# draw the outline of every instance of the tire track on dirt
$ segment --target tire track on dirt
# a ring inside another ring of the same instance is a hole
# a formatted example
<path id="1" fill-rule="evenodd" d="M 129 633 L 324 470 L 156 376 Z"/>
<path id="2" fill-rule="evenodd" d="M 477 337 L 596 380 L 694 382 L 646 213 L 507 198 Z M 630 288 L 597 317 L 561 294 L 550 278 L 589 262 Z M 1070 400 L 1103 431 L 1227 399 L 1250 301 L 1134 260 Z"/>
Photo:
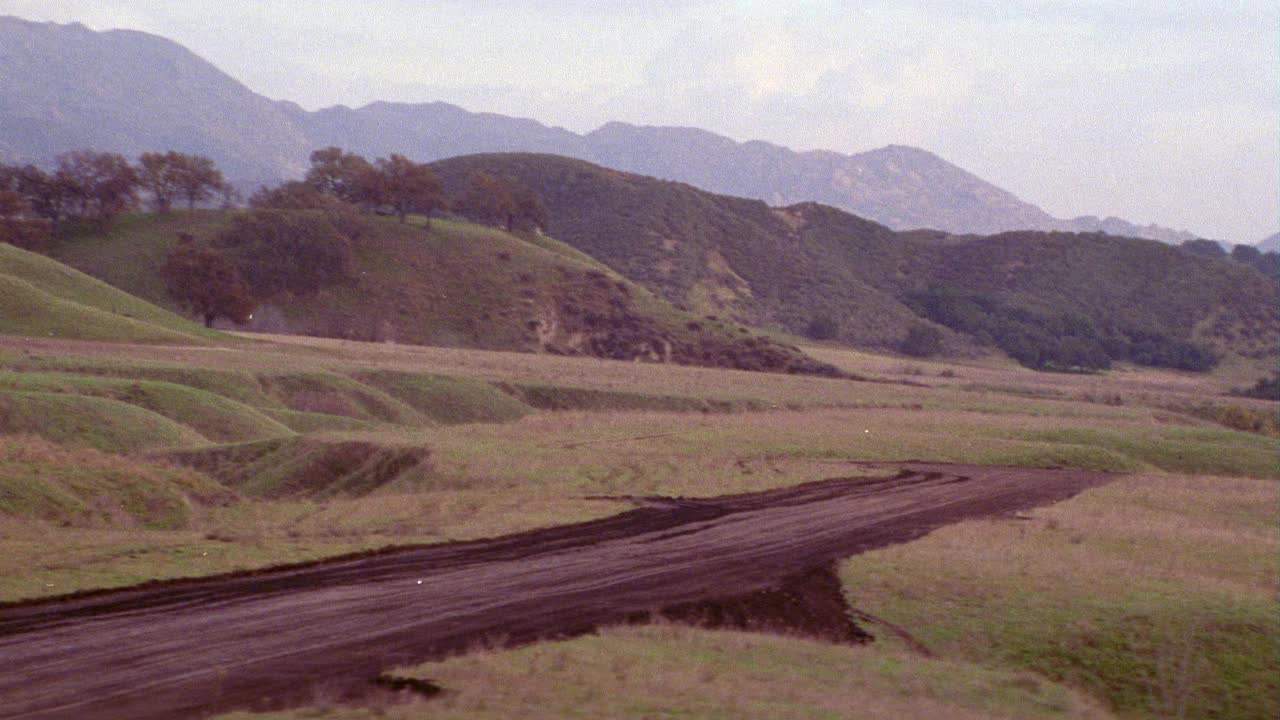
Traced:
<path id="1" fill-rule="evenodd" d="M 481 541 L 409 548 L 236 576 L 218 577 L 0 607 L 0 718 L 83 718 L 87 719 L 200 717 L 236 708 L 280 708 L 328 697 L 356 697 L 371 690 L 373 680 L 390 668 L 448 655 L 485 642 L 518 643 L 576 634 L 665 611 L 670 617 L 737 618 L 798 598 L 829 613 L 829 583 L 811 572 L 844 557 L 921 536 L 938 527 L 965 519 L 1017 511 L 1063 499 L 1112 478 L 1107 474 L 1068 470 L 912 464 L 893 477 L 836 478 L 779 490 L 707 499 L 655 499 L 611 518 Z M 791 592 L 791 583 L 828 590 Z M 860 630 L 834 630 L 853 638 Z"/>

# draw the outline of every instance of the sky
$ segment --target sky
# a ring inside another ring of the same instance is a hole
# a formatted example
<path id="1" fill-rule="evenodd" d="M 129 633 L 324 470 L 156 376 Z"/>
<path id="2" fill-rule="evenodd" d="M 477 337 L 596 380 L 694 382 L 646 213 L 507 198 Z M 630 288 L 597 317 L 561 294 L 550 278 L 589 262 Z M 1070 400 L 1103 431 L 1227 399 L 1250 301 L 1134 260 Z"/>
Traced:
<path id="1" fill-rule="evenodd" d="M 525 2 L 502 0 L 179 0 L 0 0 L 0 12 L 39 21 L 80 22 L 96 30 L 128 27 L 176 40 L 261 94 L 314 109 L 339 104 L 357 107 L 373 101 L 450 102 L 470 110 L 524 117 L 583 133 L 614 119 L 635 124 L 700 127 L 742 141 L 762 139 L 799 150 L 824 149 L 853 154 L 895 143 L 925 148 L 1059 217 L 1114 215 L 1139 224 L 1155 223 L 1233 242 L 1254 242 L 1280 230 L 1280 2 L 1263 1 L 945 0 L 843 2 L 812 0 L 545 0 Z"/>

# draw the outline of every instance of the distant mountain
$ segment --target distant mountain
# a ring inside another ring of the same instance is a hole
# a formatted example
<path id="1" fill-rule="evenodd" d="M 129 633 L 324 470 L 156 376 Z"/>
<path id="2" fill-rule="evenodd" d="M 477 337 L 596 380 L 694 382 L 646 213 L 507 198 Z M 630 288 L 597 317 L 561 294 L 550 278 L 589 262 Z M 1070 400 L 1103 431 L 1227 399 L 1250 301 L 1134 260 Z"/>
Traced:
<path id="1" fill-rule="evenodd" d="M 1020 324 L 1019 332 L 1041 332 L 1034 324 L 1063 323 L 1060 334 L 1071 335 L 1073 326 L 1122 343 L 1197 341 L 1249 355 L 1273 355 L 1280 340 L 1280 287 L 1252 268 L 1201 256 L 1153 241 L 1094 234 L 1024 231 L 988 236 L 956 236 L 934 231 L 900 232 L 831 207 L 809 202 L 773 209 L 761 201 L 713 194 L 688 185 L 620 172 L 569 158 L 528 154 L 489 154 L 447 159 L 431 165 L 452 193 L 460 190 L 474 171 L 509 176 L 539 192 L 549 210 L 553 235 L 692 312 L 757 325 L 775 325 L 794 333 L 815 335 L 828 320 L 834 337 L 856 346 L 898 349 L 912 327 L 929 320 L 957 331 L 946 335 L 955 350 L 970 342 L 991 343 L 996 329 Z M 927 294 L 942 290 L 960 295 L 992 324 L 991 331 L 976 329 L 970 318 L 942 318 L 927 313 Z"/>
<path id="2" fill-rule="evenodd" d="M 84 147 L 120 152 L 132 157 L 144 151 L 173 149 L 212 156 L 230 177 L 245 179 L 274 178 L 302 172 L 313 142 L 287 111 L 288 106 L 262 98 L 183 47 L 162 38 L 135 31 L 94 32 L 80 25 L 36 24 L 10 17 L 0 17 L 0 143 L 11 161 L 50 162 L 57 153 Z"/>
<path id="3" fill-rule="evenodd" d="M 301 175 L 311 150 L 332 144 L 372 157 L 398 152 L 422 161 L 480 152 L 524 151 L 565 155 L 622 170 L 685 182 L 715 192 L 760 199 L 777 206 L 812 200 L 839 207 L 896 229 L 933 228 L 962 233 L 988 233 L 1017 229 L 1071 230 L 1146 237 L 1177 243 L 1195 236 L 1155 226 L 1137 226 L 1115 218 L 1061 220 L 925 150 L 896 145 L 853 155 L 822 151 L 800 153 L 764 142 L 739 143 L 707 131 L 689 128 L 657 128 L 611 123 L 585 135 L 501 115 L 469 112 L 445 103 L 403 104 L 379 102 L 357 109 L 339 106 L 309 113 L 293 103 L 269 101 L 174 42 L 135 31 L 94 32 L 78 24 L 36 23 L 0 16 L 0 161 L 50 163 L 58 153 L 87 146 L 134 156 L 144 151 L 172 149 L 211 156 L 231 179 L 245 186 Z"/>
<path id="4" fill-rule="evenodd" d="M 1262 252 L 1280 252 L 1280 233 L 1276 233 L 1264 239 L 1257 244 L 1257 248 Z"/>

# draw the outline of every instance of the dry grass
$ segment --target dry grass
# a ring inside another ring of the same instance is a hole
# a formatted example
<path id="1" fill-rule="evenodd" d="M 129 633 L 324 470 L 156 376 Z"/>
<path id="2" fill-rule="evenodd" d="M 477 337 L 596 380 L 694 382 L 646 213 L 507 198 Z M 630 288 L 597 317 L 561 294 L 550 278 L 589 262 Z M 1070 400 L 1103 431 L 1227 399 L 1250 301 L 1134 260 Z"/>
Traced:
<path id="1" fill-rule="evenodd" d="M 841 718 L 942 717 L 966 720 L 981 718 L 1099 718 L 1110 717 L 1089 699 L 1028 673 L 1013 673 L 961 663 L 925 660 L 887 649 L 832 646 L 805 640 L 732 632 L 711 632 L 666 625 L 637 628 L 617 628 L 592 636 L 507 651 L 480 651 L 441 663 L 428 664 L 395 674 L 429 678 L 447 690 L 437 699 L 365 710 L 337 708 L 266 715 L 227 715 L 222 719 L 323 717 L 345 720 L 378 716 L 406 720 L 420 718 Z"/>
<path id="2" fill-rule="evenodd" d="M 1028 520 L 989 520 L 946 527 L 918 542 L 869 553 L 846 561 L 843 574 L 853 604 L 908 628 L 930 648 L 946 657 L 1032 670 L 1105 696 L 1117 711 L 1143 716 L 1273 717 L 1280 708 L 1280 629 L 1273 602 L 1280 589 L 1280 535 L 1274 525 L 1275 509 L 1280 506 L 1280 487 L 1273 481 L 1165 475 L 1142 475 L 1125 478 L 1064 503 L 1034 511 Z"/>

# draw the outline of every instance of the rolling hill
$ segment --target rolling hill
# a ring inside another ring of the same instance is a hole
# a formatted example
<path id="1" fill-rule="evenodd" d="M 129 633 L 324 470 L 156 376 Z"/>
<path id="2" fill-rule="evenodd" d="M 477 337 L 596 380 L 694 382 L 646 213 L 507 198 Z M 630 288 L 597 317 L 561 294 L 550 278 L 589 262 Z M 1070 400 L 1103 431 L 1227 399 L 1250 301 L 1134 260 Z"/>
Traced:
<path id="1" fill-rule="evenodd" d="M 47 257 L 0 243 L 0 334 L 41 336 L 131 342 L 204 345 L 229 340 L 226 336 L 180 317 Z"/>
<path id="2" fill-rule="evenodd" d="M 263 98 L 180 45 L 160 37 L 133 31 L 94 32 L 78 24 L 33 23 L 9 16 L 0 20 L 0 162 L 50 163 L 59 152 L 86 147 L 129 154 L 170 149 L 211 156 L 242 189 L 301 175 L 310 151 L 333 144 L 372 157 L 400 153 L 422 162 L 471 153 L 518 151 L 561 154 L 627 171 L 690 183 L 714 192 L 765 200 L 774 206 L 813 200 L 836 206 L 896 229 L 937 228 L 951 232 L 984 233 L 1023 229 L 1082 231 L 1148 237 L 1178 244 L 1194 235 L 1155 226 L 1138 226 L 1116 218 L 1059 219 L 925 150 L 895 145 L 850 155 L 826 151 L 800 152 L 763 142 L 741 143 L 695 128 L 643 127 L 613 121 L 584 136 L 529 120 L 469 111 L 443 102 L 412 104 L 378 102 L 356 109 L 338 106 L 311 113 L 292 103 Z"/>
<path id="3" fill-rule="evenodd" d="M 429 228 L 371 216 L 353 246 L 354 264 L 345 280 L 305 293 L 283 291 L 263 298 L 248 329 L 282 333 L 453 347 L 534 352 L 838 376 L 836 369 L 811 359 L 795 348 L 760 335 L 736 323 L 705 318 L 678 309 L 582 253 L 541 235 L 520 236 L 469 223 L 433 220 Z M 234 214 L 215 210 L 130 217 L 106 236 L 77 235 L 53 243 L 49 252 L 56 258 L 159 305 L 180 312 L 159 279 L 159 268 L 182 232 L 210 242 L 226 227 Z"/>
<path id="4" fill-rule="evenodd" d="M 929 315 L 912 299 L 929 290 L 944 289 L 980 298 L 997 314 L 1028 314 L 1044 319 L 1070 314 L 1086 318 L 1097 335 L 1150 336 L 1210 343 L 1221 350 L 1253 355 L 1274 354 L 1280 329 L 1280 306 L 1276 284 L 1251 268 L 1195 255 L 1154 241 L 1090 234 L 1021 232 L 987 236 L 958 236 L 926 231 L 900 232 L 815 202 L 774 209 L 760 201 L 716 195 L 682 184 L 624 173 L 565 158 L 527 154 L 489 154 L 450 159 L 431 165 L 449 187 L 458 188 L 475 170 L 512 177 L 538 192 L 548 207 L 554 235 L 668 299 L 697 312 L 804 333 L 821 317 L 839 320 L 838 338 L 856 345 L 896 349 L 912 325 Z"/>

